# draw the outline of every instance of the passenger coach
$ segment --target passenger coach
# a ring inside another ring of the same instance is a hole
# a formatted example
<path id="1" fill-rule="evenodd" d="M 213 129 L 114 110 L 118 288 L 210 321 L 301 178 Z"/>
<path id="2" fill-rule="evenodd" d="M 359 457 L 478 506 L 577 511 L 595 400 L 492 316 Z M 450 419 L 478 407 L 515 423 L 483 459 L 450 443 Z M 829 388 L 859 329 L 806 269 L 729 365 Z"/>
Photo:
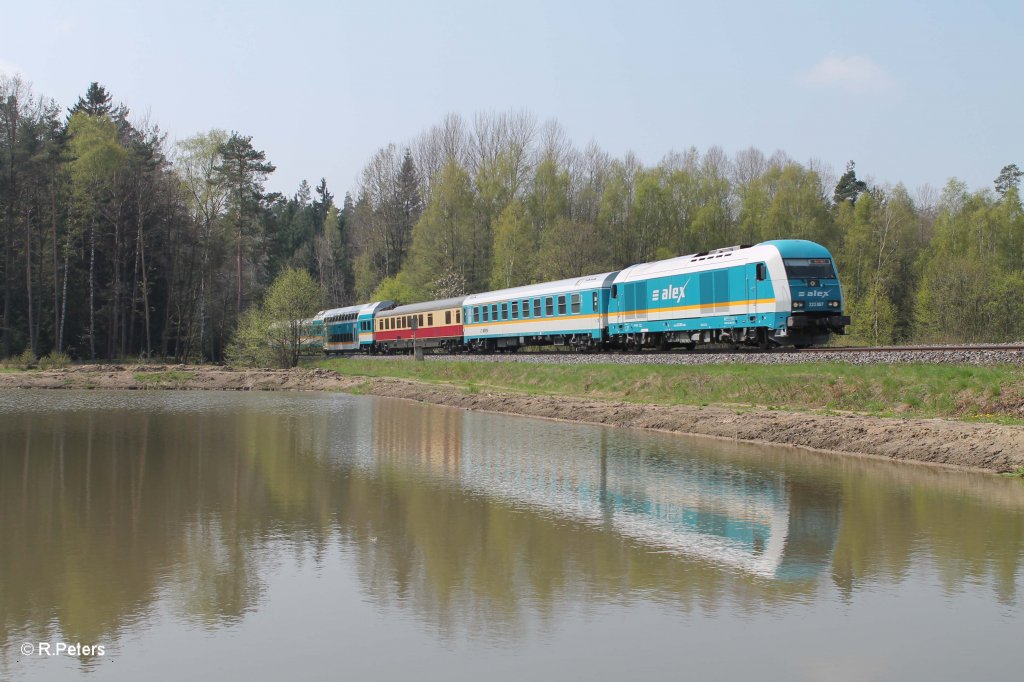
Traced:
<path id="1" fill-rule="evenodd" d="M 425 349 L 441 348 L 448 352 L 455 352 L 463 349 L 463 334 L 462 305 L 466 296 L 400 306 L 378 314 L 374 322 L 375 351 L 387 353 L 396 350 L 408 350 L 418 346 Z"/>
<path id="2" fill-rule="evenodd" d="M 464 333 L 466 345 L 472 350 L 486 351 L 497 350 L 514 350 L 522 346 L 555 344 L 572 346 L 578 348 L 595 348 L 604 345 L 609 292 L 615 272 L 471 295 L 465 298 L 463 306 L 466 323 Z"/>
<path id="3" fill-rule="evenodd" d="M 361 351 L 369 351 L 373 344 L 373 320 L 376 312 L 394 307 L 394 301 L 382 301 L 373 303 L 351 306 L 323 311 L 314 318 L 314 322 L 319 319 L 322 323 L 324 331 L 324 340 L 323 349 L 326 354 Z"/>

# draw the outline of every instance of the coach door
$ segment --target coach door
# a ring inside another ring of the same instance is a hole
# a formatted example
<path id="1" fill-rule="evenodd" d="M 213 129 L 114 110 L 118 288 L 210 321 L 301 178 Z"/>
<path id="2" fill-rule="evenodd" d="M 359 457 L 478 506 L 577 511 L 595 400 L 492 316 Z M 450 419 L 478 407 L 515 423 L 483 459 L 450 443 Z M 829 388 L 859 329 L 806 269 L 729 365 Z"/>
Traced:
<path id="1" fill-rule="evenodd" d="M 755 263 L 754 270 L 754 280 L 751 289 L 753 299 L 751 309 L 752 314 L 760 313 L 761 306 L 759 301 L 768 298 L 768 291 L 771 285 L 767 280 L 767 265 L 763 262 Z"/>

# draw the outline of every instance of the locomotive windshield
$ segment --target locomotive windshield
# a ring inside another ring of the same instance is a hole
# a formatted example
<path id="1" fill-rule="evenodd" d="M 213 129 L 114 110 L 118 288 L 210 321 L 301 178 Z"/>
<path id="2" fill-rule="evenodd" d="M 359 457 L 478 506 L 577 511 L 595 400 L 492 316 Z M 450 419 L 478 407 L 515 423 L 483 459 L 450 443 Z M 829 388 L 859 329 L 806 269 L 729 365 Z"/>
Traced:
<path id="1" fill-rule="evenodd" d="M 836 277 L 833 265 L 830 259 L 784 259 L 784 263 L 788 278 L 821 279 L 835 279 Z"/>

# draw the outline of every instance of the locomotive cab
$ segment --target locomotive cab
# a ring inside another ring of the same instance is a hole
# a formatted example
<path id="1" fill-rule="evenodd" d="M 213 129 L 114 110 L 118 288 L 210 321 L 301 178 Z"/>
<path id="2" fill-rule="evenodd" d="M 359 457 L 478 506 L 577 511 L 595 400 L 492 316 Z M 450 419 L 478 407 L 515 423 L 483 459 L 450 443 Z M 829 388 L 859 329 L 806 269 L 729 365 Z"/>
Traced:
<path id="1" fill-rule="evenodd" d="M 783 262 L 791 298 L 791 313 L 786 322 L 786 334 L 789 343 L 799 346 L 822 344 L 827 342 L 831 334 L 844 334 L 846 326 L 850 324 L 850 318 L 843 314 L 843 300 L 841 286 L 829 253 L 821 246 L 821 254 L 801 254 L 802 257 L 790 257 L 783 252 Z"/>

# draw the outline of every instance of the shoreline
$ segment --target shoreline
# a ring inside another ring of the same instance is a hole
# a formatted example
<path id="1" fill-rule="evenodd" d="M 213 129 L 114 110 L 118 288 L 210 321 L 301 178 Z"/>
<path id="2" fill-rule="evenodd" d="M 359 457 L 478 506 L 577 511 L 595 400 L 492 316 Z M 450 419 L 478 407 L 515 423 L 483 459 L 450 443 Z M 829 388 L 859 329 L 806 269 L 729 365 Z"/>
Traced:
<path id="1" fill-rule="evenodd" d="M 324 369 L 255 370 L 205 366 L 135 365 L 92 365 L 53 370 L 0 373 L 0 389 L 209 390 L 289 390 L 336 391 L 418 401 L 464 409 L 575 422 L 644 429 L 759 444 L 786 445 L 811 450 L 904 462 L 913 462 L 1002 474 L 1024 467 L 1024 427 L 940 419 L 874 417 L 862 415 L 774 410 L 760 407 L 667 405 L 607 400 L 573 396 L 544 395 L 465 389 L 450 385 L 418 382 L 405 379 L 346 376 Z"/>

